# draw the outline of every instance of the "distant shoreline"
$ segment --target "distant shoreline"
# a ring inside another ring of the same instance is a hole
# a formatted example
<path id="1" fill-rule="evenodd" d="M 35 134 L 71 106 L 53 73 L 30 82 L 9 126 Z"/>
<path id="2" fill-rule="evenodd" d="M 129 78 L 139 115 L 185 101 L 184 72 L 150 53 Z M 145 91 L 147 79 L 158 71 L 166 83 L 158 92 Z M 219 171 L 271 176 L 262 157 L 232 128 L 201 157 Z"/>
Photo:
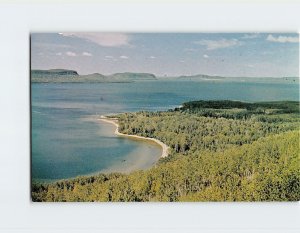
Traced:
<path id="1" fill-rule="evenodd" d="M 99 119 L 100 120 L 107 123 L 113 124 L 116 128 L 115 132 L 114 132 L 116 135 L 126 137 L 139 139 L 146 140 L 154 142 L 159 145 L 160 145 L 162 149 L 162 153 L 161 157 L 164 158 L 168 156 L 169 155 L 168 152 L 169 147 L 165 144 L 157 139 L 153 138 L 146 137 L 135 135 L 126 134 L 122 133 L 119 132 L 119 127 L 118 120 L 115 118 L 107 118 L 107 117 L 102 115 Z"/>

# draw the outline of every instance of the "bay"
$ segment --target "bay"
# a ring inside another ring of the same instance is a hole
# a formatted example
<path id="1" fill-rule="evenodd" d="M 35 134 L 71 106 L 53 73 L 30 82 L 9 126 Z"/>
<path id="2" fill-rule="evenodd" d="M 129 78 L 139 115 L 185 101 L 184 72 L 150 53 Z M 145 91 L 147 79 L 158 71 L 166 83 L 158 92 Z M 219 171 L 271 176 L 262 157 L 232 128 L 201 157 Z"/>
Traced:
<path id="1" fill-rule="evenodd" d="M 128 83 L 50 83 L 46 84 L 38 83 L 31 84 L 31 157 L 32 179 L 39 181 L 51 181 L 102 172 L 128 172 L 140 169 L 147 169 L 153 166 L 160 157 L 161 149 L 158 145 L 143 141 L 138 141 L 127 138 L 117 137 L 114 133 L 114 126 L 97 120 L 100 115 L 104 115 L 125 112 L 132 112 L 144 110 L 153 111 L 161 111 L 171 109 L 180 105 L 184 102 L 194 100 L 219 100 L 223 99 L 253 102 L 258 101 L 293 100 L 299 100 L 299 89 L 298 84 L 242 82 L 210 82 L 182 81 L 161 81 L 148 81 Z"/>

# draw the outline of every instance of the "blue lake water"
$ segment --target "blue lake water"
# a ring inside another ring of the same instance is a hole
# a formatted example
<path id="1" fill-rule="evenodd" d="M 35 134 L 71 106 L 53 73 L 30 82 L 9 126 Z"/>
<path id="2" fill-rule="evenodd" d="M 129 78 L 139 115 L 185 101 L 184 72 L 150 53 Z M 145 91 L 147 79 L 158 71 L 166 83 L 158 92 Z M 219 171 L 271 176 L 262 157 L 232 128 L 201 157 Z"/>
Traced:
<path id="1" fill-rule="evenodd" d="M 299 100 L 299 84 L 245 83 L 234 82 L 230 83 L 181 81 L 144 81 L 146 82 L 122 83 L 63 83 L 40 84 L 36 83 L 31 84 L 32 107 L 31 111 L 32 121 L 32 179 L 41 181 L 62 179 L 101 172 L 128 172 L 134 170 L 151 168 L 160 157 L 161 149 L 158 145 L 126 138 L 118 137 L 114 134 L 115 126 L 96 120 L 101 115 L 115 113 L 145 110 L 153 111 L 170 109 L 180 105 L 184 102 L 192 100 L 210 100 L 222 99 L 248 101 Z"/>

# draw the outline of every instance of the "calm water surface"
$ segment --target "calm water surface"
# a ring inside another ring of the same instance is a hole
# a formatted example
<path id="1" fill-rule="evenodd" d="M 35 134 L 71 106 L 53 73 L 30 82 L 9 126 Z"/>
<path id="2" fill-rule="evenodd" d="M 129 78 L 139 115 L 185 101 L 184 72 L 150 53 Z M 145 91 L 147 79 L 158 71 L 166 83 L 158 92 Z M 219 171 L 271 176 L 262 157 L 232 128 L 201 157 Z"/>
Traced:
<path id="1" fill-rule="evenodd" d="M 158 160 L 162 150 L 158 145 L 114 136 L 114 126 L 97 120 L 98 115 L 145 110 L 155 111 L 173 108 L 186 101 L 195 100 L 223 99 L 249 101 L 295 100 L 299 99 L 299 89 L 298 84 L 233 83 L 196 82 L 188 81 L 150 81 L 148 82 L 122 83 L 104 83 L 90 84 L 86 83 L 44 84 L 31 84 L 32 107 L 32 179 L 42 181 L 55 180 L 102 172 L 110 172 L 114 171 L 127 172 L 138 169 L 145 169 L 151 167 Z"/>

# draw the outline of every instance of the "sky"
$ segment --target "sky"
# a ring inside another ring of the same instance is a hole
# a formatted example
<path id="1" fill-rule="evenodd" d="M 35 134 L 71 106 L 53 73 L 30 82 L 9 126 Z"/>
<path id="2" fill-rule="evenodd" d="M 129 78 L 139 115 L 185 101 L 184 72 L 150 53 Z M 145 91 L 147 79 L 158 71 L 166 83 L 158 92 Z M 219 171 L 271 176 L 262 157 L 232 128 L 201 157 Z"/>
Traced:
<path id="1" fill-rule="evenodd" d="M 139 72 L 152 73 L 158 76 L 173 76 L 203 74 L 233 77 L 299 77 L 299 34 L 295 33 L 120 33 L 86 32 L 59 32 L 55 33 L 31 33 L 31 69 L 54 69 L 59 68 L 76 70 L 80 74 L 88 74 L 93 73 L 110 74 L 122 72 Z"/>

